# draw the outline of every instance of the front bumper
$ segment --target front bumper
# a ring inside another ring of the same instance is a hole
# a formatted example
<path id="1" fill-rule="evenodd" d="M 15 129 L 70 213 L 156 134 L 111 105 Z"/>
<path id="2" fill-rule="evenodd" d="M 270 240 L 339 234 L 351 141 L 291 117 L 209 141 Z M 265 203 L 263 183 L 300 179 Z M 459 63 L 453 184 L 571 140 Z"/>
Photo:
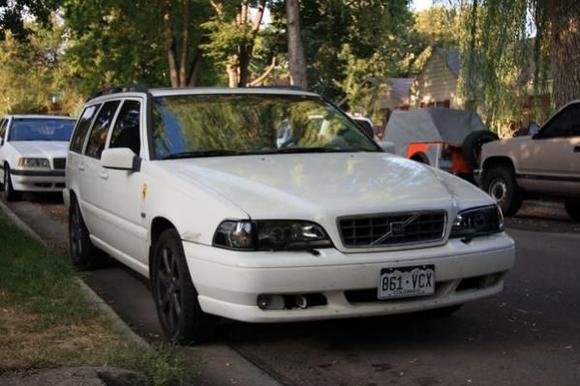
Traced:
<path id="1" fill-rule="evenodd" d="M 304 252 L 236 252 L 188 242 L 183 243 L 187 261 L 194 284 L 199 294 L 199 302 L 205 312 L 237 320 L 251 322 L 282 322 L 381 315 L 411 312 L 455 305 L 497 294 L 502 290 L 504 276 L 514 264 L 515 252 L 513 240 L 503 233 L 475 239 L 468 245 L 456 239 L 437 247 L 399 251 L 345 254 L 335 249 L 325 249 L 317 256 Z M 377 285 L 381 268 L 412 266 L 425 264 L 435 264 L 436 290 L 432 296 L 381 301 L 376 299 Z M 257 306 L 257 297 L 261 294 L 295 295 L 300 294 L 322 294 L 326 299 L 326 304 L 309 307 L 277 310 L 263 310 Z M 466 285 L 471 279 L 489 277 L 495 278 L 488 286 Z"/>
<path id="2" fill-rule="evenodd" d="M 11 177 L 13 189 L 17 191 L 38 192 L 61 192 L 65 187 L 65 170 L 37 170 L 15 169 L 11 169 Z"/>

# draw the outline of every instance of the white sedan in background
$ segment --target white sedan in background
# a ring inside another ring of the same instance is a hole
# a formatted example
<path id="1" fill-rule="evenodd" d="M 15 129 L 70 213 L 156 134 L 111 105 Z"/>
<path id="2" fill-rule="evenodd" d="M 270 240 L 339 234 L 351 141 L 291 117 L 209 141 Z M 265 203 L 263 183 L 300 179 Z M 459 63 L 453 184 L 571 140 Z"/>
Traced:
<path id="1" fill-rule="evenodd" d="M 70 117 L 42 115 L 9 115 L 0 120 L 0 183 L 7 201 L 19 200 L 21 192 L 61 192 L 65 185 L 65 168 L 68 145 L 76 119 Z"/>

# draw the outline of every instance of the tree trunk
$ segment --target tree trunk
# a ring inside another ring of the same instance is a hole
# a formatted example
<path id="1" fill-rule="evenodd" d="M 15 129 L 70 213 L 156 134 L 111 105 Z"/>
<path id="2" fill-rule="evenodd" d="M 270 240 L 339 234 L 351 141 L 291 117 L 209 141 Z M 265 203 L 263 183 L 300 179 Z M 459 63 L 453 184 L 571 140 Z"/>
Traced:
<path id="1" fill-rule="evenodd" d="M 300 21 L 299 10 L 299 0 L 287 0 L 286 3 L 287 23 L 288 31 L 288 49 L 291 84 L 307 90 L 306 63 L 303 45 L 302 43 Z"/>
<path id="2" fill-rule="evenodd" d="M 172 31 L 172 25 L 171 2 L 167 0 L 166 7 L 164 17 L 164 26 L 165 48 L 168 64 L 170 76 L 171 86 L 174 87 L 179 87 L 178 71 L 177 69 L 175 49 L 175 43 Z"/>
<path id="3" fill-rule="evenodd" d="M 239 83 L 239 75 L 238 70 L 239 68 L 237 55 L 230 58 L 230 62 L 226 66 L 226 71 L 228 75 L 229 82 L 228 83 L 229 87 L 232 88 L 238 87 Z"/>
<path id="4" fill-rule="evenodd" d="M 580 98 L 580 2 L 577 0 L 546 0 L 548 8 L 547 10 L 551 26 L 551 76 L 553 80 L 553 98 L 556 108 L 559 108 L 572 100 Z"/>
<path id="5" fill-rule="evenodd" d="M 180 57 L 179 80 L 179 87 L 186 87 L 188 83 L 187 71 L 188 69 L 188 61 L 190 48 L 189 45 L 189 37 L 191 5 L 191 0 L 183 0 L 183 22 L 182 31 L 181 52 Z"/>

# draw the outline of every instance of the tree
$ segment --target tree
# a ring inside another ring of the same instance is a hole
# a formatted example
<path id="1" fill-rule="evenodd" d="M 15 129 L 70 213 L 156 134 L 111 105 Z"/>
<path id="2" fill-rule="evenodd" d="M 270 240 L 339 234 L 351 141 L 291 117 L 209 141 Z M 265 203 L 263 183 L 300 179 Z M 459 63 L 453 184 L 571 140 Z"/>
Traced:
<path id="1" fill-rule="evenodd" d="M 569 101 L 580 97 L 580 68 L 579 64 L 580 50 L 580 3 L 575 0 L 472 0 L 461 8 L 461 2 L 452 2 L 466 14 L 462 28 L 465 37 L 462 51 L 464 59 L 465 75 L 463 80 L 464 92 L 470 99 L 481 99 L 489 108 L 492 122 L 498 111 L 491 106 L 504 99 L 506 86 L 516 87 L 521 94 L 526 92 L 523 88 L 532 82 L 536 95 L 545 85 L 549 75 L 553 81 L 551 91 L 553 107 L 560 107 Z M 513 94 L 514 89 L 507 89 Z"/>
<path id="2" fill-rule="evenodd" d="M 298 0 L 286 0 L 287 29 L 288 31 L 288 50 L 289 64 L 291 84 L 296 85 L 304 89 L 307 89 L 308 85 L 306 74 L 306 60 L 304 55 L 304 51 L 301 34 L 299 4 Z"/>
<path id="3" fill-rule="evenodd" d="M 336 101 L 343 99 L 346 95 L 350 105 L 359 98 L 360 90 L 374 87 L 365 79 L 395 75 L 408 70 L 409 43 L 408 36 L 412 26 L 412 15 L 408 8 L 409 0 L 365 0 L 361 1 L 347 0 L 299 0 L 300 25 L 304 54 L 307 59 L 306 70 L 308 88 Z M 274 24 L 285 32 L 288 40 L 289 26 L 286 19 L 289 15 L 286 1 L 272 1 L 271 8 Z M 284 51 L 290 52 L 290 47 L 283 47 Z M 361 100 L 358 105 L 362 106 L 365 102 Z"/>
<path id="4" fill-rule="evenodd" d="M 73 83 L 67 75 L 66 67 L 62 62 L 59 54 L 64 43 L 62 29 L 54 22 L 50 28 L 44 28 L 37 23 L 28 22 L 23 26 L 29 31 L 26 40 L 18 39 L 15 35 L 8 31 L 0 43 L 0 91 L 0 115 L 10 112 L 17 113 L 44 113 L 50 111 L 65 113 L 74 113 L 83 100 L 82 96 L 78 93 Z"/>
<path id="5" fill-rule="evenodd" d="M 262 82 L 267 75 L 273 70 L 276 62 L 275 55 L 271 55 L 271 64 L 265 69 L 263 74 L 257 75 L 253 82 L 251 78 L 251 62 L 255 55 L 254 49 L 266 29 L 262 27 L 262 23 L 267 4 L 267 0 L 256 0 L 252 1 L 246 0 L 211 0 L 210 2 L 214 10 L 214 16 L 202 26 L 209 32 L 207 37 L 208 42 L 203 45 L 203 49 L 218 63 L 225 67 L 228 78 L 229 87 L 244 87 Z M 251 10 L 255 12 L 251 18 Z"/>
<path id="6" fill-rule="evenodd" d="M 553 79 L 553 97 L 556 107 L 562 106 L 572 100 L 580 98 L 580 3 L 576 0 L 538 0 L 537 6 L 540 17 L 545 13 L 549 20 L 551 27 L 550 31 L 551 37 L 550 41 L 551 47 L 551 72 Z M 543 23 L 541 20 L 538 27 L 543 28 Z"/>
<path id="7" fill-rule="evenodd" d="M 0 0 L 0 40 L 6 36 L 6 32 L 11 32 L 11 39 L 15 39 L 21 41 L 26 40 L 32 31 L 29 25 L 25 23 L 25 16 L 32 16 L 40 23 L 45 26 L 49 25 L 51 20 L 51 13 L 59 7 L 60 0 Z"/>

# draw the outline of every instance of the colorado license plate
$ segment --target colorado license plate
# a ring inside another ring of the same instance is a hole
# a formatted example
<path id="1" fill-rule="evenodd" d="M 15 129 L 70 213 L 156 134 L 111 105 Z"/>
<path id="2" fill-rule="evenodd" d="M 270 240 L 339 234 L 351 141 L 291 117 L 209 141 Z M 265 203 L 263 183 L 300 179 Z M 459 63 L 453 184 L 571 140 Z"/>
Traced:
<path id="1" fill-rule="evenodd" d="M 391 268 L 383 268 L 380 273 L 378 289 L 378 299 L 385 299 L 409 297 L 426 296 L 434 294 L 435 288 L 435 269 L 434 265 L 424 265 L 420 266 L 415 266 Z"/>

